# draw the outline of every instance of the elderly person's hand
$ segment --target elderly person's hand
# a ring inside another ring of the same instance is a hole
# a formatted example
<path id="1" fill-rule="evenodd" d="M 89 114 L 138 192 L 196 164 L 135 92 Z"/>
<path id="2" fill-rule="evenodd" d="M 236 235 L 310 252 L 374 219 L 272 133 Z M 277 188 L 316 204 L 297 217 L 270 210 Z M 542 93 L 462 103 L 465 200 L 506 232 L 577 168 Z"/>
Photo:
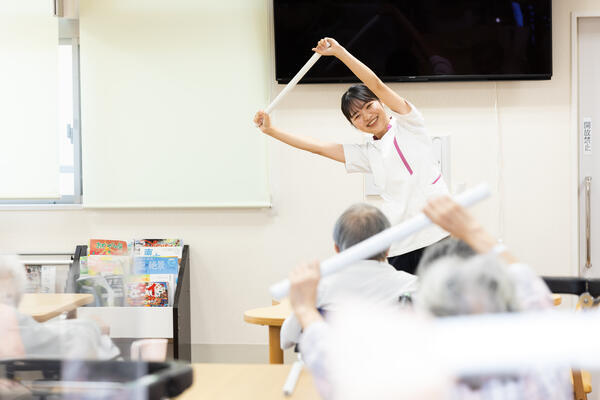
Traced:
<path id="1" fill-rule="evenodd" d="M 295 314 L 303 328 L 305 328 L 314 322 L 321 321 L 322 318 L 316 307 L 317 289 L 320 278 L 320 268 L 318 260 L 308 263 L 304 263 L 298 266 L 291 272 L 289 277 L 290 283 L 290 302 Z"/>
<path id="2" fill-rule="evenodd" d="M 433 222 L 454 236 L 462 240 L 468 244 L 478 253 L 483 254 L 492 250 L 498 243 L 496 239 L 484 229 L 482 225 L 462 206 L 448 196 L 440 196 L 429 200 L 423 211 L 426 216 Z M 500 253 L 506 262 L 513 263 L 518 260 L 513 256 L 504 248 Z"/>
<path id="3" fill-rule="evenodd" d="M 456 237 L 465 241 L 471 236 L 481 234 L 483 228 L 467 210 L 448 196 L 439 196 L 429 200 L 423 211 L 426 216 L 433 222 Z"/>

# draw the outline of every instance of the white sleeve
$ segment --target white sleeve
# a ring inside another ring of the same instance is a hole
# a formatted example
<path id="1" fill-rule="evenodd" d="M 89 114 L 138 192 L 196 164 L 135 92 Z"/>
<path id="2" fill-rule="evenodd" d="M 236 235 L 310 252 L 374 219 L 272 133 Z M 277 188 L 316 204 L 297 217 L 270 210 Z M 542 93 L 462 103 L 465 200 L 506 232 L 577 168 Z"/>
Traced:
<path id="1" fill-rule="evenodd" d="M 403 287 L 403 292 L 412 294 L 414 298 L 415 293 L 418 291 L 418 279 L 416 275 L 409 274 L 404 271 L 398 271 L 398 273 L 402 273 L 402 275 L 405 279 L 405 283 Z"/>
<path id="2" fill-rule="evenodd" d="M 361 172 L 367 173 L 371 172 L 371 168 L 368 156 L 366 144 L 358 145 L 360 144 L 343 144 L 343 147 L 345 159 L 345 166 L 348 173 Z"/>
<path id="3" fill-rule="evenodd" d="M 328 368 L 328 354 L 327 349 L 331 346 L 330 339 L 330 327 L 324 322 L 320 321 L 312 324 L 307 327 L 302 335 L 299 345 L 303 360 L 313 376 L 314 381 L 318 391 L 324 399 L 328 399 L 332 398 L 332 393 Z"/>
<path id="4" fill-rule="evenodd" d="M 300 338 L 302 333 L 302 326 L 293 312 L 292 314 L 285 319 L 282 325 L 280 333 L 280 346 L 283 351 L 295 345 L 300 342 Z M 317 308 L 323 307 L 326 298 L 325 293 L 327 290 L 327 278 L 323 278 L 319 283 L 317 290 L 317 295 L 316 304 Z"/>
<path id="5" fill-rule="evenodd" d="M 405 100 L 411 108 L 410 112 L 404 114 L 400 114 L 390 109 L 390 113 L 394 116 L 398 123 L 408 130 L 410 132 L 416 134 L 426 134 L 425 127 L 424 118 L 420 111 L 413 104 L 407 100 Z"/>
<path id="6" fill-rule="evenodd" d="M 527 264 L 519 263 L 515 263 L 508 266 L 508 272 L 514 282 L 515 288 L 515 295 L 523 311 L 528 311 L 549 309 L 553 307 L 552 294 L 543 280 Z"/>
<path id="7" fill-rule="evenodd" d="M 27 357 L 58 358 L 65 358 L 98 359 L 102 360 L 115 358 L 121 353 L 108 336 L 102 334 L 96 324 L 92 321 L 84 319 L 53 320 L 42 323 L 35 322 L 31 317 L 19 314 L 19 326 L 23 343 Z"/>
<path id="8" fill-rule="evenodd" d="M 282 350 L 292 347 L 299 342 L 302 331 L 302 328 L 299 322 L 294 313 L 293 313 L 285 319 L 282 325 L 280 333 L 280 346 Z"/>

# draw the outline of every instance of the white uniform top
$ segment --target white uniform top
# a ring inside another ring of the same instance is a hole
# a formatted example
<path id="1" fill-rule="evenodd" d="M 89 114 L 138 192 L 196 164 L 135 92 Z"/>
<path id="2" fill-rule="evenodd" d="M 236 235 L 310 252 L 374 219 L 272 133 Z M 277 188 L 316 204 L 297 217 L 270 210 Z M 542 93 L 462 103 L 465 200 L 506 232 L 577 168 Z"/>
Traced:
<path id="1" fill-rule="evenodd" d="M 417 276 L 402 271 L 398 271 L 388 263 L 374 260 L 362 260 L 345 268 L 341 271 L 323 278 L 319 283 L 316 303 L 316 307 L 326 312 L 335 312 L 350 299 L 359 298 L 377 305 L 394 305 L 399 304 L 399 297 L 403 294 L 417 292 Z M 302 327 L 293 313 L 284 321 L 280 334 L 280 345 L 283 350 L 299 342 Z"/>
<path id="2" fill-rule="evenodd" d="M 348 173 L 356 172 L 373 173 L 374 183 L 382 192 L 381 196 L 385 201 L 381 209 L 394 226 L 418 214 L 424 207 L 428 199 L 435 195 L 448 194 L 448 189 L 434 158 L 431 140 L 427 135 L 422 114 L 410 102 L 411 111 L 406 114 L 400 114 L 390 111 L 392 115 L 387 133 L 379 140 L 373 136 L 366 144 L 344 144 L 345 165 Z M 392 244 L 389 255 L 391 257 L 407 253 L 428 246 L 449 235 L 436 225 L 416 233 L 400 242 Z"/>

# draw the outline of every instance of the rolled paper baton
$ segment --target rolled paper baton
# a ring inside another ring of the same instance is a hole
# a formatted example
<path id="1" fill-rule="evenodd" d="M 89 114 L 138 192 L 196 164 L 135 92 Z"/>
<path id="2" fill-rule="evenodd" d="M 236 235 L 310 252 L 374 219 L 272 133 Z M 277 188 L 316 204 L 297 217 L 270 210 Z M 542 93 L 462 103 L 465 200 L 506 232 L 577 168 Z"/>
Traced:
<path id="1" fill-rule="evenodd" d="M 283 391 L 284 395 L 288 396 L 292 395 L 296 386 L 301 372 L 304 365 L 303 361 L 299 360 L 294 363 L 287 377 L 283 387 Z"/>
<path id="2" fill-rule="evenodd" d="M 430 225 L 431 221 L 422 213 L 419 214 L 400 224 L 389 228 L 343 251 L 321 262 L 320 267 L 321 276 L 324 277 L 339 271 L 341 269 L 357 261 L 368 258 L 387 249 L 392 243 L 400 241 Z M 490 190 L 488 184 L 479 184 L 479 185 L 455 197 L 455 201 L 464 207 L 468 207 L 486 198 L 490 195 Z M 280 300 L 289 294 L 290 284 L 288 278 L 272 285 L 269 289 L 273 298 Z"/>
<path id="3" fill-rule="evenodd" d="M 287 93 L 293 89 L 296 85 L 310 69 L 318 60 L 322 55 L 315 52 L 312 56 L 300 70 L 292 79 L 280 93 L 276 97 L 269 105 L 265 110 L 268 115 L 280 101 L 284 98 Z M 327 47 L 330 47 L 329 42 Z"/>

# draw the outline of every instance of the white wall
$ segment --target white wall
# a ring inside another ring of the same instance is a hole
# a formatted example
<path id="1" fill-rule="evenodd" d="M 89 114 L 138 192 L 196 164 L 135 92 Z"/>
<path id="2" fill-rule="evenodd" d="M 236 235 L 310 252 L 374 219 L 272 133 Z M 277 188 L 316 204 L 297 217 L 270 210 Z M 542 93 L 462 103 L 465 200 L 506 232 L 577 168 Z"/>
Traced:
<path id="1" fill-rule="evenodd" d="M 11 251 L 44 250 L 68 250 L 92 237 L 125 238 L 144 236 L 182 237 L 191 247 L 192 279 L 192 338 L 194 343 L 234 344 L 266 343 L 266 329 L 244 323 L 242 317 L 244 309 L 271 304 L 266 287 L 281 278 L 299 261 L 325 257 L 332 252 L 331 229 L 337 215 L 350 204 L 362 200 L 363 187 L 361 175 L 347 175 L 342 165 L 270 142 L 270 163 L 274 209 L 270 211 L 252 210 L 141 210 L 0 212 L 0 246 Z M 493 82 L 396 84 L 392 87 L 420 107 L 432 132 L 452 131 L 453 183 L 474 184 L 485 180 L 493 186 L 498 185 L 498 127 L 501 131 L 504 190 L 503 202 L 497 196 L 474 210 L 492 232 L 500 232 L 511 249 L 543 274 L 570 274 L 572 254 L 570 208 L 575 193 L 569 193 L 572 158 L 570 140 L 570 11 L 600 11 L 600 4 L 592 0 L 554 0 L 554 76 L 550 82 L 498 82 L 499 126 L 494 111 L 495 91 Z M 361 135 L 350 128 L 338 108 L 339 98 L 347 85 L 301 85 L 282 102 L 274 117 L 274 123 L 288 130 L 340 141 L 360 141 Z"/>

